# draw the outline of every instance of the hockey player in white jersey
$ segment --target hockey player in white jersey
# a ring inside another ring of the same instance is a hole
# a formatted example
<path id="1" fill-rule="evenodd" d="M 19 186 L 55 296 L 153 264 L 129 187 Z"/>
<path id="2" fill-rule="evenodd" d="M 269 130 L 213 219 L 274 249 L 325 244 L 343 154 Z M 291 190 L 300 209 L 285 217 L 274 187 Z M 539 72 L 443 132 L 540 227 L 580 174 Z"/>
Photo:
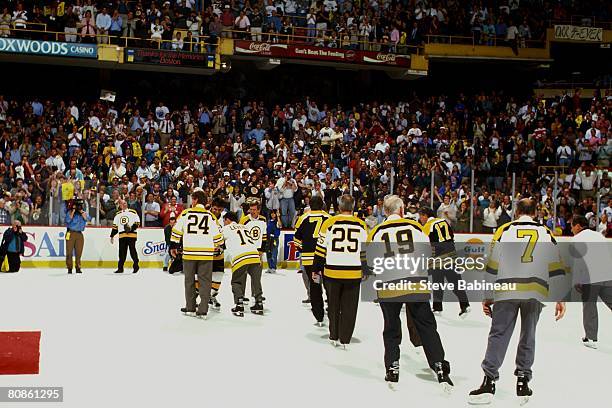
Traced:
<path id="1" fill-rule="evenodd" d="M 402 271 L 406 273 L 395 274 L 396 269 L 389 274 L 389 279 L 381 279 L 388 275 L 382 274 L 377 278 L 390 282 L 412 282 L 416 285 L 414 290 L 378 290 L 377 295 L 384 319 L 383 341 L 385 348 L 384 360 L 386 371 L 385 379 L 391 387 L 399 381 L 400 346 L 402 335 L 400 314 L 404 305 L 412 319 L 422 343 L 429 366 L 436 373 L 438 381 L 448 393 L 454 385 L 449 376 L 450 364 L 445 359 L 445 352 L 438 332 L 435 318 L 429 303 L 430 292 L 419 287 L 419 283 L 427 280 L 427 266 L 423 265 L 420 270 Z M 388 216 L 385 221 L 374 228 L 368 236 L 368 242 L 384 244 L 386 249 L 384 259 L 402 255 L 414 257 L 425 256 L 429 253 L 429 239 L 418 222 L 405 218 L 404 205 L 400 197 L 391 194 L 384 199 L 384 211 Z"/>
<path id="2" fill-rule="evenodd" d="M 499 227 L 493 237 L 486 273 L 487 281 L 499 284 L 511 284 L 513 289 L 503 289 L 486 293 L 482 304 L 484 313 L 492 318 L 485 357 L 481 366 L 485 374 L 481 387 L 469 393 L 469 402 L 473 404 L 483 404 L 490 403 L 495 393 L 495 384 L 499 377 L 499 369 L 503 362 L 519 313 L 521 317 L 521 330 L 517 352 L 515 374 L 517 378 L 516 393 L 523 405 L 533 393 L 528 384 L 532 376 L 532 367 L 535 356 L 535 335 L 539 317 L 543 306 L 542 302 L 547 300 L 551 280 L 564 275 L 565 271 L 552 233 L 544 226 L 540 225 L 533 219 L 536 214 L 536 203 L 530 199 L 521 199 L 516 208 L 517 219 Z M 565 315 L 565 303 L 557 302 L 555 310 L 556 321 Z"/>
<path id="3" fill-rule="evenodd" d="M 261 278 L 262 274 L 262 264 L 259 251 L 257 241 L 252 238 L 249 228 L 242 224 L 237 224 L 237 215 L 233 212 L 227 212 L 224 218 L 224 226 L 222 230 L 226 250 L 229 254 L 231 258 L 232 272 L 232 289 L 235 305 L 231 312 L 240 317 L 244 316 L 244 307 L 243 300 L 245 291 L 246 275 L 249 275 L 251 279 L 251 290 L 252 294 L 255 299 L 255 303 L 250 309 L 252 313 L 262 315 L 263 311 Z"/>
<path id="4" fill-rule="evenodd" d="M 211 212 L 205 209 L 206 195 L 202 190 L 196 190 L 191 195 L 193 208 L 185 209 L 181 214 L 172 230 L 171 239 L 172 248 L 170 253 L 176 258 L 178 248 L 182 240 L 183 271 L 185 276 L 185 288 L 186 306 L 180 310 L 187 315 L 194 315 L 200 318 L 206 319 L 211 294 L 212 280 L 212 267 L 213 259 L 218 247 L 222 244 L 223 240 L 216 218 Z M 197 274 L 200 287 L 199 293 L 201 301 L 196 312 L 196 304 L 197 296 L 195 278 Z"/>

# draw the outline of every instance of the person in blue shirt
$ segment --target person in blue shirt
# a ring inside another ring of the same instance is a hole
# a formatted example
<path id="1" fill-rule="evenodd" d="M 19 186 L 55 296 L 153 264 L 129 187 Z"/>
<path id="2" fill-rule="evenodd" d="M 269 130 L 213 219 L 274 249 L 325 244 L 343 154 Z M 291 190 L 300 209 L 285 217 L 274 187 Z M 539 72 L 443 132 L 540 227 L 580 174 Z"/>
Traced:
<path id="1" fill-rule="evenodd" d="M 84 242 L 84 237 L 83 232 L 89 219 L 89 215 L 84 210 L 83 205 L 83 201 L 75 198 L 68 203 L 65 212 L 65 224 L 67 228 L 67 231 L 65 239 L 66 244 L 66 263 L 68 274 L 72 274 L 73 264 L 73 254 L 75 255 L 76 273 L 82 273 L 81 264 L 81 257 L 83 252 Z"/>
<path id="2" fill-rule="evenodd" d="M 10 228 L 9 228 L 4 232 L 0 246 L 0 266 L 4 261 L 5 257 L 7 257 L 9 266 L 7 272 L 17 272 L 20 270 L 21 262 L 21 257 L 24 253 L 25 248 L 24 244 L 28 239 L 26 233 L 22 231 L 20 221 L 15 220 Z"/>
<path id="3" fill-rule="evenodd" d="M 267 273 L 276 273 L 278 253 L 279 239 L 280 234 L 281 230 L 281 224 L 278 215 L 277 210 L 271 210 L 269 220 L 267 224 L 268 249 L 266 253 L 266 257 L 268 264 L 268 268 Z"/>
<path id="4" fill-rule="evenodd" d="M 259 145 L 264 138 L 266 132 L 262 128 L 260 123 L 257 123 L 255 128 L 250 131 L 247 136 L 247 139 L 250 143 L 250 140 L 255 139 L 258 145 Z"/>

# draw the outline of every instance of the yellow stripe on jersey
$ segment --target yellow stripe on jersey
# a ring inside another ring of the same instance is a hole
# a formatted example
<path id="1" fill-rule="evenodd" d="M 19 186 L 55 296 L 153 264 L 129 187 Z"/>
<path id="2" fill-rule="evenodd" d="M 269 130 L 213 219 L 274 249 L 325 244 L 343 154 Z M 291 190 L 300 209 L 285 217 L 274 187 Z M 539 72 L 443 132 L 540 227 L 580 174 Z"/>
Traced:
<path id="1" fill-rule="evenodd" d="M 362 279 L 362 272 L 361 268 L 349 267 L 326 265 L 324 269 L 324 276 L 329 278 L 342 279 Z"/>
<path id="2" fill-rule="evenodd" d="M 238 256 L 232 260 L 232 272 L 234 272 L 242 267 L 246 265 L 255 264 L 261 264 L 261 258 L 258 251 L 251 251 L 245 253 Z"/>

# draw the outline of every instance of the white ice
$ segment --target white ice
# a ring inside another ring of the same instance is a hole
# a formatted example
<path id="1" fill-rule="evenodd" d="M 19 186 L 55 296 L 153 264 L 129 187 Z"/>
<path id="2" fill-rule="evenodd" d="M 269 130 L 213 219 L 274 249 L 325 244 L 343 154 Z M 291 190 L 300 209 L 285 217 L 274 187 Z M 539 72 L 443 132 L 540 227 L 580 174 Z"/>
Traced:
<path id="1" fill-rule="evenodd" d="M 265 407 L 375 407 L 467 406 L 467 393 L 482 381 L 481 364 L 490 323 L 475 303 L 467 320 L 457 318 L 458 304 L 448 303 L 438 325 L 456 387 L 451 397 L 443 395 L 422 353 L 417 353 L 409 342 L 406 329 L 402 349 L 400 387 L 397 391 L 389 390 L 384 381 L 382 315 L 377 305 L 361 303 L 353 342 L 347 352 L 332 348 L 327 339 L 327 328 L 315 328 L 311 312 L 299 302 L 306 296 L 302 281 L 296 271 L 283 270 L 263 278 L 264 293 L 267 298 L 265 317 L 247 313 L 243 319 L 231 315 L 230 273 L 226 272 L 220 296 L 222 312 L 211 312 L 207 321 L 183 316 L 179 311 L 184 302 L 182 274 L 171 276 L 158 270 L 142 270 L 137 274 L 114 275 L 111 270 L 85 270 L 84 275 L 67 275 L 63 269 L 25 269 L 16 274 L 0 274 L 0 331 L 38 330 L 42 331 L 40 375 L 0 376 L 0 386 L 64 386 L 64 404 L 34 404 L 49 407 Z M 610 312 L 600 304 L 600 349 L 594 350 L 582 346 L 581 304 L 569 304 L 566 318 L 555 323 L 553 306 L 544 309 L 538 330 L 536 361 L 531 385 L 535 392 L 528 407 L 564 407 L 605 403 L 609 394 L 612 328 Z M 518 333 L 514 335 L 502 371 L 493 407 L 518 406 L 515 395 L 514 358 Z M 22 408 L 33 404 L 2 404 Z"/>

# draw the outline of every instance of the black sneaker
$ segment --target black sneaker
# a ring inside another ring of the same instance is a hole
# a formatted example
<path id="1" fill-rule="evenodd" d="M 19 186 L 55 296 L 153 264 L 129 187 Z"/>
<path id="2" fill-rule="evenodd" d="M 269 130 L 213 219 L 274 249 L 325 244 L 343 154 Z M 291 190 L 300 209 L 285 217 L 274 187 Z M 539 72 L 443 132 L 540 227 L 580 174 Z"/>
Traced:
<path id="1" fill-rule="evenodd" d="M 235 316 L 240 317 L 244 317 L 244 307 L 242 304 L 237 304 L 233 309 L 232 307 L 231 311 Z"/>
<path id="2" fill-rule="evenodd" d="M 196 312 L 195 310 L 191 310 L 184 307 L 185 308 L 181 308 L 180 310 L 184 315 L 189 316 L 195 316 Z"/>
<path id="3" fill-rule="evenodd" d="M 133 270 L 133 274 L 135 274 L 139 271 L 140 267 L 138 265 L 136 266 L 135 266 Z"/>
<path id="4" fill-rule="evenodd" d="M 531 396 L 533 395 L 533 391 L 528 387 L 529 379 L 525 376 L 517 376 L 516 393 L 520 400 L 520 405 L 526 404 Z"/>
<path id="5" fill-rule="evenodd" d="M 82 270 L 80 269 L 76 269 L 76 273 L 78 274 L 82 274 Z"/>
<path id="6" fill-rule="evenodd" d="M 256 302 L 250 309 L 252 313 L 260 315 L 263 315 L 264 310 L 262 302 Z"/>
<path id="7" fill-rule="evenodd" d="M 447 363 L 437 362 L 434 366 L 438 381 L 441 386 L 446 393 L 450 393 L 454 387 L 454 383 L 452 381 L 449 376 L 450 368 Z"/>
<path id="8" fill-rule="evenodd" d="M 474 390 L 469 393 L 469 404 L 490 404 L 495 394 L 495 380 L 487 376 L 485 376 L 483 381 L 481 385 L 478 389 Z"/>
<path id="9" fill-rule="evenodd" d="M 168 267 L 163 267 L 163 271 L 166 272 L 168 271 Z"/>
<path id="10" fill-rule="evenodd" d="M 124 272 L 123 270 L 117 270 L 113 273 L 118 274 L 120 274 Z"/>
<path id="11" fill-rule="evenodd" d="M 398 383 L 399 379 L 399 363 L 400 362 L 396 361 L 392 363 L 391 367 L 387 368 L 385 379 L 386 382 L 390 383 L 389 386 L 392 386 L 391 382 L 392 383 Z"/>
<path id="12" fill-rule="evenodd" d="M 469 314 L 471 310 L 469 306 L 461 308 L 459 315 L 460 318 L 466 318 L 468 314 Z"/>
<path id="13" fill-rule="evenodd" d="M 67 272 L 68 274 L 72 274 L 72 269 L 68 269 Z"/>

